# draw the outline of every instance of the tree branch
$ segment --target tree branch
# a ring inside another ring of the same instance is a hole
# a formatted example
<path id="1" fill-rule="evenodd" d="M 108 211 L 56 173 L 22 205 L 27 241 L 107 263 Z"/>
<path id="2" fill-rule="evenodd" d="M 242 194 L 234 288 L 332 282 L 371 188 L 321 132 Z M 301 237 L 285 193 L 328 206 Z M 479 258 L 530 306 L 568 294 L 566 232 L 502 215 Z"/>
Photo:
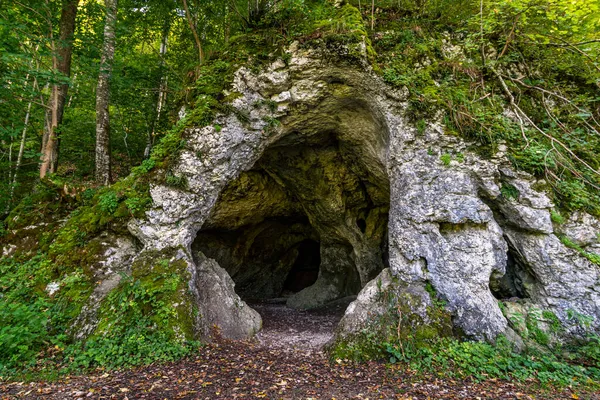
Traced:
<path id="1" fill-rule="evenodd" d="M 513 96 L 501 75 L 493 68 L 490 68 L 491 70 L 496 76 L 500 82 L 503 89 L 509 99 L 510 104 L 514 111 L 523 118 L 537 131 L 552 142 L 557 144 L 565 150 L 572 157 L 583 165 L 596 175 L 600 176 L 600 172 L 597 171 L 586 162 L 579 157 L 566 145 L 558 139 L 547 133 L 537 126 L 531 119 L 515 102 Z M 522 123 L 522 120 L 519 116 L 519 119 Z"/>

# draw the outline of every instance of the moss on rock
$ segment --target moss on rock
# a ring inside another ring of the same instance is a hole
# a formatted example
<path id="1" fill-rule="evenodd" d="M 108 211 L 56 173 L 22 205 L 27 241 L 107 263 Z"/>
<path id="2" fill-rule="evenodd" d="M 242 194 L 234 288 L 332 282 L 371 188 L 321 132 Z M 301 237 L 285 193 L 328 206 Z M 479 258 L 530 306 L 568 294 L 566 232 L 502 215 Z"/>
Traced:
<path id="1" fill-rule="evenodd" d="M 429 294 L 431 300 L 430 304 L 426 305 L 423 314 L 423 293 L 399 282 L 394 279 L 393 283 L 379 292 L 377 302 L 381 304 L 384 310 L 380 315 L 372 316 L 361 331 L 342 337 L 338 337 L 328 347 L 329 356 L 334 359 L 339 358 L 361 360 L 388 358 L 388 348 L 398 348 L 402 351 L 415 351 L 421 348 L 431 348 L 441 339 L 455 337 L 450 313 L 444 308 L 445 304 L 433 295 Z"/>

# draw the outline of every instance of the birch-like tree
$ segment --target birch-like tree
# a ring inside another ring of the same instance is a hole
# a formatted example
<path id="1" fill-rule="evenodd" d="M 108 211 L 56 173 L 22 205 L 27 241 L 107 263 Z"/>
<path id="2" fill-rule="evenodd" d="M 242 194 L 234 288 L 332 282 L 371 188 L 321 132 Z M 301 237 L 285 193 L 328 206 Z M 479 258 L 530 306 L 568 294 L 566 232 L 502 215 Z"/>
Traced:
<path id="1" fill-rule="evenodd" d="M 106 185 L 110 183 L 111 177 L 110 133 L 110 118 L 109 111 L 110 89 L 110 80 L 112 71 L 115 48 L 115 28 L 117 16 L 117 0 L 106 0 L 105 4 L 106 8 L 106 15 L 104 31 L 104 41 L 100 65 L 100 70 L 96 92 L 96 120 L 95 177 L 97 182 Z"/>

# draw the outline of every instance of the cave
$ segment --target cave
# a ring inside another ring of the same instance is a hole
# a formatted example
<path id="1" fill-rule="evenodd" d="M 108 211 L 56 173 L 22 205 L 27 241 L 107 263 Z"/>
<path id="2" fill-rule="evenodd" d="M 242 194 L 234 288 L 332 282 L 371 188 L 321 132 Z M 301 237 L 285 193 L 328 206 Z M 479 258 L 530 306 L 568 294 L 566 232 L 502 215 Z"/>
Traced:
<path id="1" fill-rule="evenodd" d="M 320 244 L 314 240 L 308 239 L 300 243 L 297 250 L 298 254 L 289 272 L 283 285 L 283 290 L 282 294 L 293 293 L 299 292 L 315 283 L 318 277 L 320 262 Z"/>
<path id="2" fill-rule="evenodd" d="M 355 115 L 342 118 L 328 114 L 318 123 L 308 115 L 301 123 L 290 123 L 291 127 L 268 147 L 251 169 L 243 172 L 225 187 L 210 215 L 192 245 L 192 251 L 216 260 L 234 280 L 236 293 L 244 300 L 252 302 L 271 299 L 284 299 L 291 308 L 311 309 L 341 298 L 355 295 L 387 265 L 387 225 L 389 205 L 389 183 L 383 161 L 385 154 L 378 153 L 383 129 L 363 106 L 352 104 L 344 110 Z"/>
<path id="3" fill-rule="evenodd" d="M 522 258 L 508 236 L 504 236 L 505 240 L 508 246 L 506 269 L 505 273 L 501 276 L 497 274 L 493 274 L 490 279 L 489 287 L 495 298 L 499 300 L 518 299 L 530 298 L 529 289 L 534 284 L 536 280 L 532 272 L 528 266 L 522 259 Z"/>

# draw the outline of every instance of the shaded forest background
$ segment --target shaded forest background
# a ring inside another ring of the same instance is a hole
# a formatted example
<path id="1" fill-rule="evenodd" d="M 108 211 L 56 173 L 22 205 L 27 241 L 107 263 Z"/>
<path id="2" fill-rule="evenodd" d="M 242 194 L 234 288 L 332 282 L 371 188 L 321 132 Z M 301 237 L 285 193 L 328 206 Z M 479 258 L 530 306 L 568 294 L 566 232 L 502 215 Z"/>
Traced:
<path id="1" fill-rule="evenodd" d="M 56 178 L 91 187 L 113 182 L 149 156 L 152 146 L 196 104 L 197 98 L 219 86 L 231 64 L 270 58 L 294 40 L 306 41 L 321 37 L 348 34 L 350 24 L 335 14 L 341 3 L 322 0 L 123 0 L 117 1 L 83 0 L 3 0 L 0 18 L 0 212 L 7 214 L 43 175 L 44 149 L 49 130 L 55 130 L 58 158 L 50 168 Z M 517 166 L 550 180 L 558 196 L 557 200 L 568 209 L 583 208 L 597 214 L 599 110 L 599 7 L 597 2 L 544 0 L 454 1 L 444 0 L 350 1 L 361 12 L 374 67 L 390 84 L 408 88 L 415 105 L 414 119 L 419 127 L 432 117 L 436 108 L 446 108 L 448 129 L 476 139 L 484 146 L 508 140 L 516 143 L 513 160 Z M 98 89 L 101 72 L 105 72 L 109 88 L 106 95 L 110 123 L 104 134 L 111 140 L 104 144 L 111 169 L 98 172 Z M 102 58 L 106 47 L 107 4 L 116 6 L 115 59 L 108 63 Z M 52 128 L 53 88 L 66 89 L 63 120 Z M 441 60 L 444 46 L 459 44 L 467 58 L 457 61 Z M 76 9 L 73 35 L 64 32 L 65 9 Z M 68 75 L 59 65 L 65 58 L 65 48 L 73 55 Z"/>

